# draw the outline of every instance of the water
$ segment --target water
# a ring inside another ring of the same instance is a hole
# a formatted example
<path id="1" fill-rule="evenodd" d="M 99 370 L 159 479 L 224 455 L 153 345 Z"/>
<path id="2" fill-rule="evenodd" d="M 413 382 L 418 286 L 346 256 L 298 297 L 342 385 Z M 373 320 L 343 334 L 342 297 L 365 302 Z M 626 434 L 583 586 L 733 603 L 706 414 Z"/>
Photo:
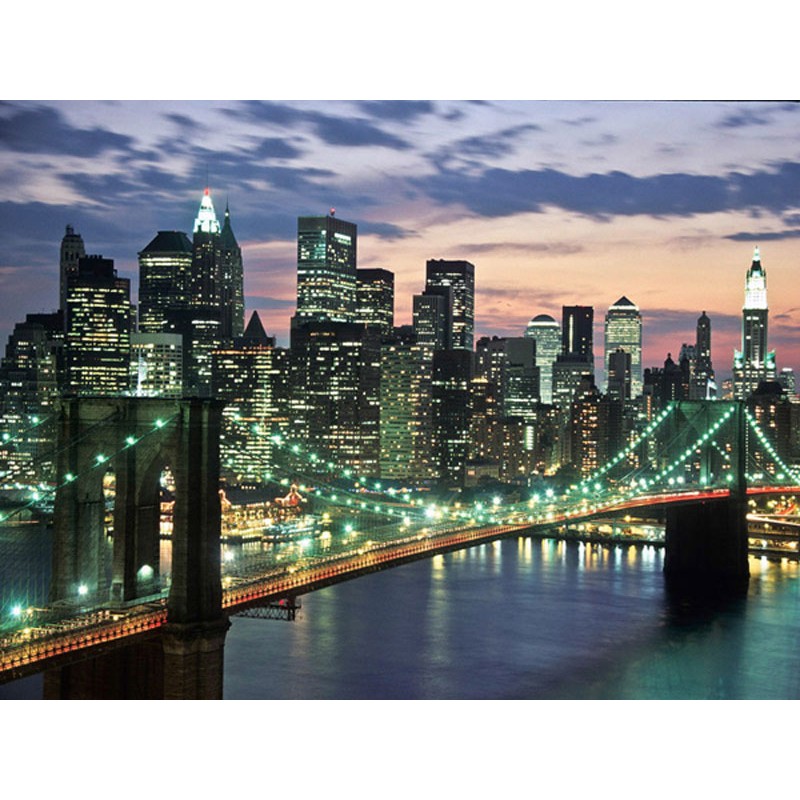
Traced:
<path id="1" fill-rule="evenodd" d="M 672 598 L 664 589 L 662 550 L 647 546 L 599 546 L 521 538 L 506 540 L 424 560 L 357 579 L 304 596 L 302 610 L 295 623 L 234 617 L 225 647 L 225 699 L 675 699 L 800 699 L 800 571 L 796 562 L 773 563 L 751 558 L 751 578 L 747 597 L 700 603 Z M 40 698 L 42 676 L 0 686 L 0 698 Z"/>
<path id="2" fill-rule="evenodd" d="M 699 699 L 787 699 L 800 697 L 800 606 L 797 564 L 751 560 L 752 576 L 747 597 L 703 603 L 669 598 L 663 583 L 663 551 L 648 547 L 605 547 L 520 538 L 477 547 L 360 578 L 304 597 L 302 615 L 293 623 L 234 618 L 226 646 L 225 698 L 232 699 Z"/>

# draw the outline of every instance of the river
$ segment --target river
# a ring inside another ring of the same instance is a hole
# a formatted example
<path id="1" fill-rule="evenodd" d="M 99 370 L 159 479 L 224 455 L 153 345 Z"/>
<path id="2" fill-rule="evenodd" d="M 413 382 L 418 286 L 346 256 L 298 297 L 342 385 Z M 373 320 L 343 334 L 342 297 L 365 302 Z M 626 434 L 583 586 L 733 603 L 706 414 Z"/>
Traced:
<path id="1" fill-rule="evenodd" d="M 796 562 L 772 562 L 751 557 L 751 579 L 746 597 L 697 600 L 674 598 L 664 587 L 662 549 L 641 545 L 597 545 L 518 538 L 478 546 L 362 577 L 302 597 L 302 608 L 295 623 L 235 617 L 226 641 L 224 697 L 230 699 L 800 699 L 800 571 Z M 41 697 L 41 676 L 0 686 L 0 699 Z"/>

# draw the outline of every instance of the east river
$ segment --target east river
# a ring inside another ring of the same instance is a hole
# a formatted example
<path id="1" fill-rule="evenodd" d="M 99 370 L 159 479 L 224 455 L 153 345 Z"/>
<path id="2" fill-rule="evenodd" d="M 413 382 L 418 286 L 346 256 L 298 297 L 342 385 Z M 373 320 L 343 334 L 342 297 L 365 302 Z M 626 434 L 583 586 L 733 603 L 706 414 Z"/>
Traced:
<path id="1" fill-rule="evenodd" d="M 352 580 L 302 597 L 302 608 L 295 622 L 234 617 L 226 641 L 224 696 L 232 699 L 800 699 L 800 571 L 796 562 L 750 558 L 751 578 L 746 597 L 694 601 L 672 596 L 663 584 L 663 550 L 648 545 L 596 545 L 519 537 L 462 550 Z M 40 698 L 41 676 L 0 686 L 0 698 Z"/>

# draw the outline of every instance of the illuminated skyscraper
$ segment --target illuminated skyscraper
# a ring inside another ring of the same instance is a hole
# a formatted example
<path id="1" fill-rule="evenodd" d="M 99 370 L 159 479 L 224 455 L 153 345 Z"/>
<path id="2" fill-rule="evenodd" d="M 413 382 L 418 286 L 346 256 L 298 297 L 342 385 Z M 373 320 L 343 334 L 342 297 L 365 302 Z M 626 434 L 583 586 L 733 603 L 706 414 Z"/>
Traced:
<path id="1" fill-rule="evenodd" d="M 605 373 L 607 382 L 610 371 L 609 361 L 612 353 L 620 349 L 630 354 L 630 397 L 638 397 L 642 392 L 642 365 L 641 361 L 642 343 L 642 320 L 638 307 L 624 295 L 608 309 L 605 320 Z"/>
<path id="2" fill-rule="evenodd" d="M 334 217 L 332 210 L 331 215 L 323 217 L 298 217 L 297 270 L 297 311 L 293 324 L 302 324 L 307 321 L 326 322 L 356 322 L 357 277 L 356 273 L 357 225 Z"/>
<path id="3" fill-rule="evenodd" d="M 82 395 L 118 395 L 129 388 L 130 337 L 132 318 L 129 280 L 118 277 L 113 260 L 94 255 L 79 259 L 77 273 L 69 276 L 67 283 L 66 362 L 67 372 L 67 392 Z"/>
<path id="4" fill-rule="evenodd" d="M 241 249 L 232 230 L 228 205 L 226 204 L 224 220 L 220 237 L 220 267 L 222 318 L 222 335 L 225 340 L 241 337 L 244 332 L 244 316 L 243 265 Z"/>
<path id="5" fill-rule="evenodd" d="M 77 274 L 78 266 L 78 260 L 86 255 L 83 239 L 80 235 L 75 233 L 72 225 L 67 225 L 65 234 L 61 242 L 60 257 L 60 309 L 65 323 L 66 319 L 66 307 L 67 285 L 69 276 Z"/>
<path id="6" fill-rule="evenodd" d="M 536 364 L 539 368 L 540 374 L 540 398 L 543 403 L 553 404 L 553 365 L 561 351 L 561 330 L 556 320 L 547 314 L 539 314 L 529 322 L 524 335 L 536 341 Z"/>
<path id="7" fill-rule="evenodd" d="M 755 247 L 753 260 L 746 276 L 742 326 L 742 351 L 735 351 L 733 369 L 734 397 L 739 400 L 747 399 L 758 387 L 759 382 L 766 380 L 770 381 L 775 380 L 776 371 L 774 351 L 768 351 L 768 310 L 766 280 L 766 273 L 761 263 L 759 248 Z"/>
<path id="8" fill-rule="evenodd" d="M 413 327 L 418 342 L 429 347 L 433 350 L 447 349 L 450 336 L 449 321 L 452 315 L 452 290 L 448 288 L 442 292 L 432 293 L 426 292 L 413 296 Z"/>
<path id="9" fill-rule="evenodd" d="M 461 260 L 428 260 L 426 266 L 426 283 L 425 294 L 437 294 L 443 289 L 451 288 L 452 294 L 452 315 L 448 325 L 450 340 L 446 345 L 448 349 L 465 350 L 473 351 L 474 342 L 474 316 L 475 266 L 469 262 Z"/>
<path id="10" fill-rule="evenodd" d="M 177 231 L 159 231 L 155 238 L 139 253 L 139 331 L 145 333 L 157 333 L 166 330 L 170 311 L 188 308 L 190 299 L 190 289 L 193 254 L 192 243 L 184 232 Z"/>
<path id="11" fill-rule="evenodd" d="M 704 310 L 697 321 L 696 331 L 695 360 L 690 389 L 690 399 L 697 400 L 714 399 L 716 395 L 715 377 L 711 357 L 711 321 Z"/>
<path id="12" fill-rule="evenodd" d="M 391 335 L 394 327 L 394 274 L 390 271 L 379 268 L 363 268 L 357 270 L 357 300 L 355 317 L 356 321 L 378 329 L 382 335 L 387 336 Z"/>
<path id="13" fill-rule="evenodd" d="M 131 334 L 131 364 L 131 372 L 130 386 L 132 395 L 147 397 L 180 397 L 183 393 L 183 337 L 173 333 L 158 333 L 136 332 Z"/>

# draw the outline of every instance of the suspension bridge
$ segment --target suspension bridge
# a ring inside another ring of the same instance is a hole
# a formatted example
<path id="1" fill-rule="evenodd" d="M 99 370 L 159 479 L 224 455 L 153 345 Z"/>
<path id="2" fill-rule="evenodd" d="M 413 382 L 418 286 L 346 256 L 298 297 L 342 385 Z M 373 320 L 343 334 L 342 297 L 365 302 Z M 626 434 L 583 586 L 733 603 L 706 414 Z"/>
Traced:
<path id="1" fill-rule="evenodd" d="M 760 496 L 787 497 L 800 490 L 800 477 L 782 458 L 775 443 L 743 403 L 677 402 L 669 405 L 595 473 L 569 486 L 553 484 L 516 502 L 436 503 L 424 489 L 387 486 L 284 436 L 248 423 L 255 456 L 263 459 L 263 478 L 278 500 L 237 507 L 219 493 L 220 405 L 213 400 L 64 399 L 57 414 L 58 444 L 52 458 L 58 478 L 29 488 L 14 509 L 0 511 L 3 539 L 0 546 L 6 576 L 0 598 L 0 683 L 46 670 L 54 696 L 69 696 L 62 683 L 76 680 L 70 670 L 88 660 L 124 672 L 118 651 L 122 645 L 159 675 L 164 696 L 221 696 L 222 649 L 230 615 L 262 612 L 292 618 L 298 596 L 334 583 L 413 560 L 507 536 L 541 533 L 560 526 L 613 516 L 660 513 L 666 515 L 666 568 L 716 578 L 747 578 L 748 505 Z M 19 519 L 50 500 L 54 508 L 52 534 L 42 536 L 42 559 L 19 557 L 31 544 Z M 165 527 L 162 483 L 167 472 L 174 483 L 169 524 Z M 4 487 L 22 485 L 13 473 L 2 477 Z M 791 539 L 790 519 L 779 533 Z"/>

